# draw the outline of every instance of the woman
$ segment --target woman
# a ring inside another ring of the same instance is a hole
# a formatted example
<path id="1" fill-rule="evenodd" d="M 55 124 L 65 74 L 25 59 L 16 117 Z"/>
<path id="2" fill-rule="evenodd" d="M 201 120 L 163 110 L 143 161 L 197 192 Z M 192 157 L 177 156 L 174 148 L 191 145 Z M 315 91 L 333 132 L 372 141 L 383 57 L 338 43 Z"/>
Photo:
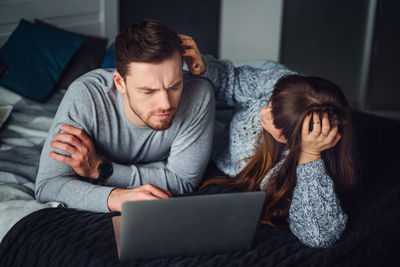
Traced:
<path id="1" fill-rule="evenodd" d="M 241 189 L 247 191 L 262 190 L 267 192 L 261 222 L 276 227 L 287 221 L 294 235 L 303 243 L 312 247 L 328 247 L 338 240 L 345 228 L 347 217 L 341 207 L 339 198 L 344 198 L 355 181 L 352 154 L 352 130 L 349 107 L 343 94 L 338 86 L 325 79 L 298 75 L 279 65 L 266 69 L 257 69 L 246 66 L 235 68 L 231 62 L 217 60 L 209 56 L 202 57 L 194 41 L 189 36 L 181 35 L 182 43 L 185 48 L 184 56 L 190 71 L 195 74 L 201 74 L 214 84 L 216 99 L 232 105 L 242 106 L 233 116 L 230 127 L 229 144 L 216 157 L 216 165 L 228 175 L 236 178 L 220 177 L 206 182 L 203 186 L 214 183 Z"/>

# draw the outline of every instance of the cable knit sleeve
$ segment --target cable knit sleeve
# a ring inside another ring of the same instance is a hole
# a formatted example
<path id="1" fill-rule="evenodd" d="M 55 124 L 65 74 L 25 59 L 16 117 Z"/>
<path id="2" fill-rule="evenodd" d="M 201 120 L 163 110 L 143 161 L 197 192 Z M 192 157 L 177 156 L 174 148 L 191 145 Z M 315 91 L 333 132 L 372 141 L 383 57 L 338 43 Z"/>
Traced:
<path id="1" fill-rule="evenodd" d="M 233 63 L 227 60 L 218 60 L 211 56 L 208 55 L 203 57 L 207 67 L 203 76 L 213 83 L 215 92 L 216 100 L 224 102 L 230 105 L 234 105 L 239 104 L 244 107 L 254 106 L 254 101 L 264 100 L 263 106 L 269 99 L 273 89 L 278 79 L 285 75 L 293 73 L 280 64 L 269 60 L 266 65 L 262 69 L 244 65 L 245 66 L 235 67 Z"/>
<path id="2" fill-rule="evenodd" d="M 330 246 L 339 239 L 345 228 L 347 220 L 347 216 L 342 210 L 338 199 L 334 191 L 334 187 L 333 182 L 327 173 L 322 159 L 297 166 L 297 184 L 294 189 L 293 196 L 289 212 L 289 222 L 290 228 L 294 235 L 303 243 L 311 247 L 325 248 Z"/>
<path id="3" fill-rule="evenodd" d="M 213 151 L 213 158 L 218 168 L 230 176 L 235 176 L 243 167 L 247 163 L 247 159 L 254 153 L 254 149 L 258 145 L 257 138 L 262 129 L 260 117 L 260 110 L 267 105 L 273 89 L 278 79 L 287 74 L 293 73 L 284 67 L 284 66 L 272 61 L 266 61 L 261 68 L 256 68 L 244 65 L 239 67 L 227 60 L 218 60 L 211 56 L 203 56 L 207 68 L 203 76 L 213 83 L 216 100 L 227 104 L 236 106 L 236 111 L 229 126 L 229 138 L 226 140 L 221 140 L 218 151 Z"/>
<path id="4" fill-rule="evenodd" d="M 218 60 L 210 56 L 204 56 L 203 58 L 207 66 L 206 72 L 202 75 L 213 83 L 216 99 L 230 105 L 240 105 L 233 117 L 230 125 L 229 139 L 225 148 L 221 153 L 216 154 L 215 161 L 218 167 L 228 175 L 235 176 L 243 167 L 246 163 L 245 159 L 254 153 L 254 149 L 258 146 L 257 137 L 262 130 L 259 112 L 268 102 L 275 84 L 282 76 L 295 73 L 272 61 L 261 69 L 248 66 L 235 67 L 233 63 L 227 60 Z M 347 217 L 342 210 L 333 188 L 333 182 L 327 174 L 322 160 L 311 162 L 297 166 L 297 184 L 294 190 L 291 206 L 289 212 L 289 223 L 292 231 L 303 244 L 313 247 L 328 247 L 338 240 L 345 228 Z"/>

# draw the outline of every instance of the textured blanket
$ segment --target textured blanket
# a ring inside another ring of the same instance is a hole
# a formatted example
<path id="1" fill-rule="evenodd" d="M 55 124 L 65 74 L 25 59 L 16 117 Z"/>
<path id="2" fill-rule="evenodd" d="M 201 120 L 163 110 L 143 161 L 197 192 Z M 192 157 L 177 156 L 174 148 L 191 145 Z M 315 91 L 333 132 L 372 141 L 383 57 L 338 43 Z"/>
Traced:
<path id="1" fill-rule="evenodd" d="M 353 116 L 357 139 L 357 151 L 360 174 L 360 183 L 347 210 L 349 217 L 349 223 L 341 240 L 328 249 L 319 249 L 309 248 L 300 243 L 289 230 L 278 230 L 262 225 L 258 227 L 252 248 L 231 253 L 198 255 L 194 257 L 177 257 L 119 263 L 111 219 L 114 214 L 100 214 L 60 208 L 39 210 L 23 218 L 8 232 L 0 245 L 0 266 L 398 266 L 398 256 L 400 252 L 400 171 L 400 158 L 398 154 L 400 150 L 400 122 L 358 112 L 354 112 Z M 223 193 L 230 190 L 215 186 L 211 186 L 197 194 Z"/>
<path id="2" fill-rule="evenodd" d="M 400 222 L 400 212 L 393 203 L 400 203 L 399 194 L 387 193 L 392 197 L 386 197 L 373 205 L 370 200 L 363 203 L 364 210 L 359 213 L 356 220 L 347 230 L 342 239 L 329 249 L 315 249 L 304 246 L 287 230 L 279 231 L 266 226 L 260 225 L 256 232 L 254 243 L 251 249 L 231 253 L 198 255 L 194 257 L 179 257 L 127 262 L 119 262 L 117 252 L 111 218 L 114 214 L 100 214 L 84 212 L 68 209 L 46 209 L 40 210 L 24 218 L 6 236 L 0 246 L 0 266 L 7 266 L 258 266 L 386 266 L 395 266 L 394 260 L 399 252 Z M 391 190 L 399 190 L 398 187 Z"/>

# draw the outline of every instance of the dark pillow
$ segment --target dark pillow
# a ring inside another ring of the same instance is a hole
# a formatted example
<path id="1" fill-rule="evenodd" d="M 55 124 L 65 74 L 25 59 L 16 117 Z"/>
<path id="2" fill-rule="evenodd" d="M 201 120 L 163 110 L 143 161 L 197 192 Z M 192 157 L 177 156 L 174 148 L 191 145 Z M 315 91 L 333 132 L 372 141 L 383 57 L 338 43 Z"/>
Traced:
<path id="1" fill-rule="evenodd" d="M 68 63 L 72 57 L 85 40 L 84 38 L 53 29 L 45 26 L 31 23 L 25 20 L 21 20 L 19 24 L 2 48 L 0 50 L 0 60 L 9 70 L 10 73 L 0 78 L 0 84 L 1 84 L 22 95 L 37 101 L 44 101 L 55 86 Z"/>
<path id="2" fill-rule="evenodd" d="M 0 61 L 0 77 L 1 77 L 9 73 L 9 68 L 8 70 L 7 66 L 3 65 Z"/>
<path id="3" fill-rule="evenodd" d="M 115 47 L 115 43 L 113 43 L 110 46 L 107 50 L 104 56 L 101 66 L 101 68 L 115 68 L 114 54 Z"/>
<path id="4" fill-rule="evenodd" d="M 86 40 L 73 56 L 62 76 L 57 86 L 63 88 L 67 88 L 75 79 L 84 74 L 92 70 L 100 67 L 102 62 L 103 57 L 107 46 L 108 40 L 104 38 L 84 35 L 75 33 L 69 32 L 47 23 L 37 19 L 35 19 L 35 23 L 49 27 L 72 34 L 79 36 L 84 37 Z"/>

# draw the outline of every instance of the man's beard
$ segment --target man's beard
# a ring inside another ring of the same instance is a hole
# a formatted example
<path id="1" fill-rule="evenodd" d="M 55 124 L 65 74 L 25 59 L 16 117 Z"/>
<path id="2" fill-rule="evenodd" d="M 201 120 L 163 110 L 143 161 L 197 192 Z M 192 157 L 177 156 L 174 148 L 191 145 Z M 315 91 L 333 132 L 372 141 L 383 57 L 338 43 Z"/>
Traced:
<path id="1" fill-rule="evenodd" d="M 161 109 L 162 110 L 152 111 L 146 115 L 138 111 L 133 107 L 132 106 L 128 100 L 128 102 L 130 107 L 133 113 L 145 123 L 146 125 L 154 130 L 158 131 L 162 131 L 168 129 L 172 124 L 176 111 L 176 107 L 172 107 L 167 110 Z M 166 114 L 164 113 L 169 113 L 169 115 L 167 119 L 160 120 L 156 123 L 151 121 L 151 118 L 156 114 Z"/>

